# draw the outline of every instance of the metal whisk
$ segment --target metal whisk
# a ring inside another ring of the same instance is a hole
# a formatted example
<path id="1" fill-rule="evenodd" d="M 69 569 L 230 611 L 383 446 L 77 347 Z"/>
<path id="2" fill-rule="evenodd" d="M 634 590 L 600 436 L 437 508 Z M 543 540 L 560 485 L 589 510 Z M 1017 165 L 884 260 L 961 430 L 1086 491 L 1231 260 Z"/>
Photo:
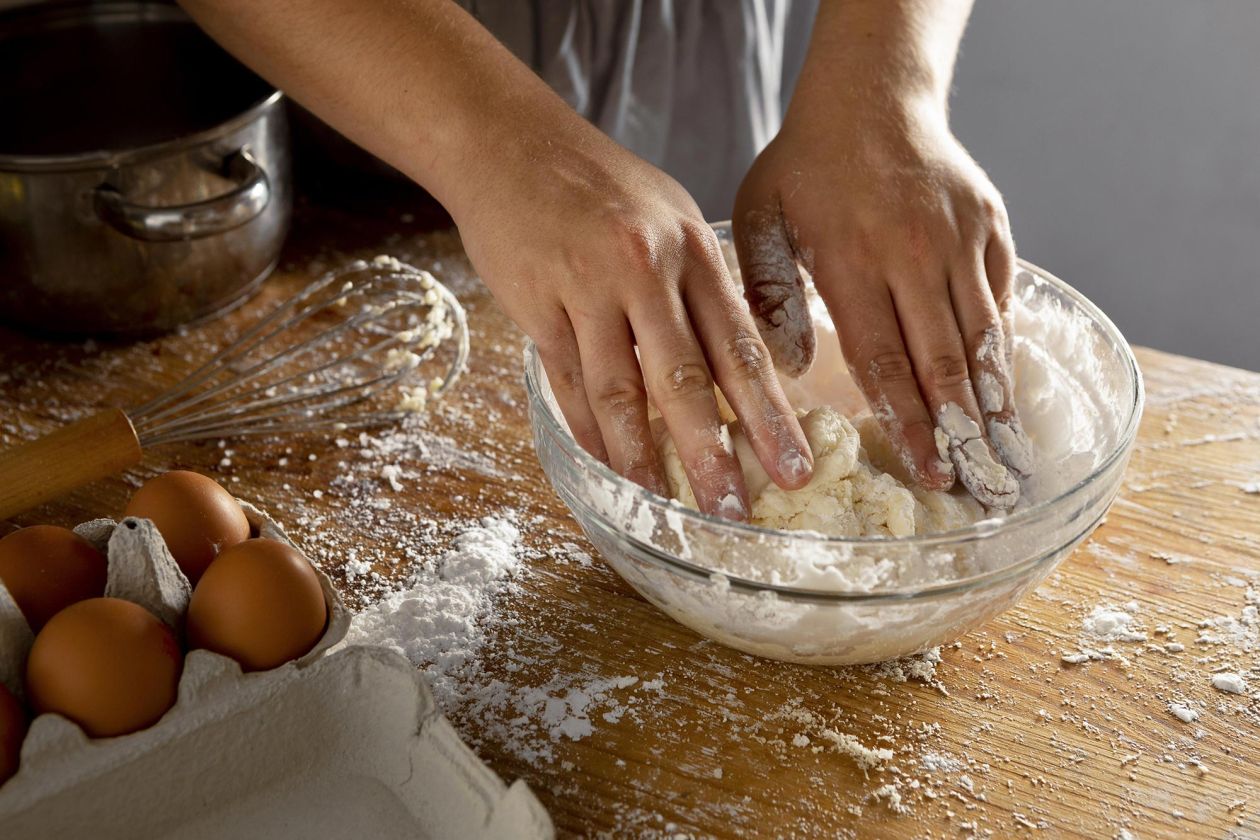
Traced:
<path id="1" fill-rule="evenodd" d="M 167 443 L 248 435 L 299 433 L 322 429 L 341 430 L 395 422 L 447 391 L 464 370 L 470 346 L 464 310 L 452 293 L 429 274 L 386 256 L 357 262 L 322 276 L 241 333 L 235 340 L 165 393 L 136 408 L 107 410 L 0 454 L 0 518 L 4 518 L 139 462 L 143 449 Z"/>

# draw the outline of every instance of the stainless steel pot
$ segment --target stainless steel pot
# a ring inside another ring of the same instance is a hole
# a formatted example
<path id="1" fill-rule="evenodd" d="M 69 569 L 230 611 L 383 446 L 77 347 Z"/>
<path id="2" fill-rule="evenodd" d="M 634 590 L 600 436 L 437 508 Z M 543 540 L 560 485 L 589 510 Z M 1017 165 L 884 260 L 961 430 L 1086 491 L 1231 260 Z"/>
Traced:
<path id="1" fill-rule="evenodd" d="M 0 16 L 0 162 L 0 318 L 20 327 L 61 334 L 134 336 L 160 332 L 222 312 L 243 300 L 275 267 L 288 225 L 292 199 L 283 96 L 222 52 L 175 7 L 159 3 L 109 2 L 60 4 L 26 9 Z"/>

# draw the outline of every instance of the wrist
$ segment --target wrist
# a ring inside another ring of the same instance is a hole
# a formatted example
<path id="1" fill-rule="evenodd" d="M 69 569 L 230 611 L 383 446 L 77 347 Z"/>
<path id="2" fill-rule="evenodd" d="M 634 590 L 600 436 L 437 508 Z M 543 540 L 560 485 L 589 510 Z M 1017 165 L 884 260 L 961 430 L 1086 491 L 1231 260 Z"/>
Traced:
<path id="1" fill-rule="evenodd" d="M 510 203 L 528 184 L 531 174 L 542 168 L 578 168 L 596 154 L 593 150 L 603 136 L 549 89 L 512 92 L 510 96 L 480 97 L 469 108 L 463 108 L 435 148 L 415 148 L 407 158 L 425 163 L 423 172 L 403 170 L 440 201 L 458 224 L 489 206 Z"/>
<path id="2" fill-rule="evenodd" d="M 816 141 L 824 148 L 842 148 L 861 158 L 868 152 L 883 154 L 890 148 L 920 146 L 929 138 L 949 136 L 948 115 L 944 104 L 932 95 L 921 92 L 901 91 L 895 94 L 885 91 L 863 91 L 862 95 L 830 97 L 827 101 L 794 100 L 781 128 L 780 137 L 800 138 L 807 142 Z"/>

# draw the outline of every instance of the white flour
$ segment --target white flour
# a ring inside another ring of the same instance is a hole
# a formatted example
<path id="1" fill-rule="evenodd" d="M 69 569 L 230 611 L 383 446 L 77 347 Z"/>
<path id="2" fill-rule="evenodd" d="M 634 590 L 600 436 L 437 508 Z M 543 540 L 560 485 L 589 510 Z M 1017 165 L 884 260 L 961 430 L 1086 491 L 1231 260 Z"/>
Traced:
<path id="1" fill-rule="evenodd" d="M 1183 702 L 1171 702 L 1168 707 L 1170 712 L 1181 721 L 1185 723 L 1191 723 L 1199 719 L 1199 712 L 1187 703 Z"/>
<path id="2" fill-rule="evenodd" d="M 355 617 L 346 638 L 347 644 L 375 644 L 397 649 L 425 671 L 439 703 L 448 709 L 464 698 L 463 671 L 476 656 L 485 636 L 480 620 L 492 608 L 492 597 L 511 586 L 511 577 L 519 570 L 521 560 L 520 531 L 506 519 L 488 517 L 464 530 L 455 539 L 451 549 L 435 563 L 415 570 L 411 588 L 392 593 Z"/>
<path id="3" fill-rule="evenodd" d="M 1130 602 L 1123 607 L 1107 606 L 1097 606 L 1083 621 L 1083 631 L 1092 638 L 1104 641 L 1126 641 L 1139 642 L 1148 640 L 1147 633 L 1138 629 L 1134 614 L 1138 608 L 1136 603 Z"/>
<path id="4" fill-rule="evenodd" d="M 1244 594 L 1245 605 L 1237 618 L 1230 616 L 1218 616 L 1201 620 L 1198 625 L 1199 631 L 1196 641 L 1200 644 L 1209 645 L 1226 645 L 1245 652 L 1251 652 L 1260 649 L 1260 590 L 1248 586 Z"/>
<path id="5" fill-rule="evenodd" d="M 1217 689 L 1223 692 L 1233 694 L 1243 694 L 1247 693 L 1247 683 L 1240 674 L 1227 672 L 1213 675 L 1211 679 L 1212 685 Z"/>

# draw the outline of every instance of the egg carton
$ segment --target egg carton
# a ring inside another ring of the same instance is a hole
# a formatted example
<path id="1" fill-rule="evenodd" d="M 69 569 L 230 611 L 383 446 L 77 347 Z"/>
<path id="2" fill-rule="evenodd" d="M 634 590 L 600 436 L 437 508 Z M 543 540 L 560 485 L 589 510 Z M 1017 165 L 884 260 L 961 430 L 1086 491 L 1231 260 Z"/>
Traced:
<path id="1" fill-rule="evenodd" d="M 549 816 L 523 781 L 507 787 L 462 741 L 438 710 L 422 677 L 406 658 L 384 648 L 339 645 L 351 619 L 329 578 L 315 567 L 330 611 L 326 630 L 310 653 L 268 672 L 243 673 L 235 660 L 203 649 L 187 653 L 175 705 L 152 727 L 123 736 L 91 740 L 78 725 L 54 713 L 35 717 L 23 743 L 19 772 L 0 787 L 0 836 L 91 836 L 96 838 L 264 836 L 272 838 L 363 836 L 377 837 L 546 838 L 555 835 Z M 148 519 L 92 520 L 74 530 L 108 556 L 106 595 L 143 605 L 183 637 L 183 619 L 193 589 Z M 6 588 L 0 582 L 0 682 L 23 697 L 22 673 L 34 636 Z M 300 550 L 271 518 L 251 504 L 240 502 L 254 535 L 280 540 Z"/>

